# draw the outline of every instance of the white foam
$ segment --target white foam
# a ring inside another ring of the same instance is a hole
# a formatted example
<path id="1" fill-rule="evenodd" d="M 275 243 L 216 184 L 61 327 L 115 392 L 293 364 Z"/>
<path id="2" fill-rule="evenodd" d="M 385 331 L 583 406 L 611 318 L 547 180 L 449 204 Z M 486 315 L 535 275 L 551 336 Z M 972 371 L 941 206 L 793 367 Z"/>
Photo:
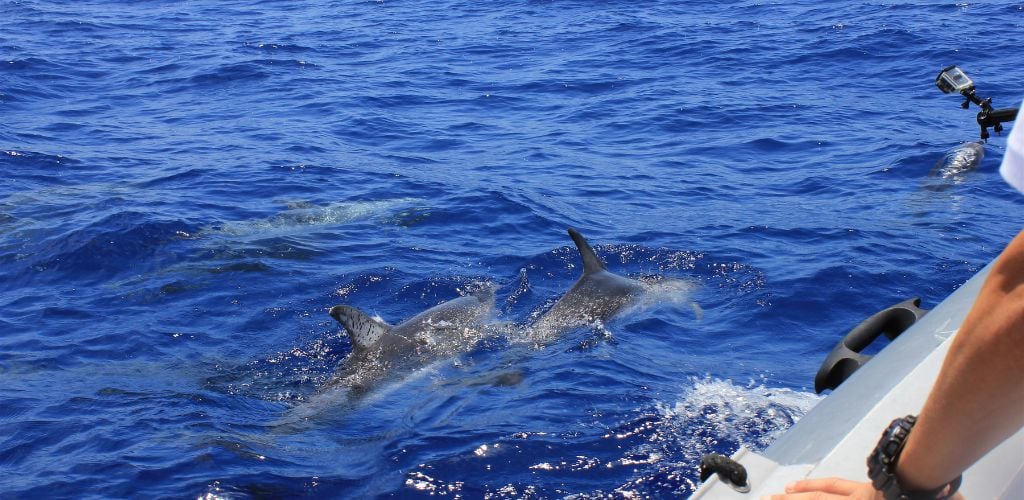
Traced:
<path id="1" fill-rule="evenodd" d="M 695 490 L 697 485 L 689 476 L 704 454 L 712 452 L 730 454 L 740 446 L 762 451 L 823 398 L 814 394 L 781 388 L 771 388 L 753 381 L 745 385 L 722 379 L 692 377 L 689 385 L 676 402 L 658 404 L 651 412 L 644 412 L 635 421 L 620 427 L 604 437 L 622 440 L 643 440 L 639 444 L 625 451 L 620 459 L 606 463 L 607 467 L 636 467 L 638 475 L 614 490 L 618 496 L 646 498 L 645 485 L 661 475 L 666 475 L 679 482 L 677 491 L 681 494 Z"/>
<path id="2" fill-rule="evenodd" d="M 699 321 L 703 316 L 703 310 L 692 298 L 699 287 L 698 283 L 691 280 L 658 276 L 659 277 L 641 279 L 647 289 L 638 306 L 641 310 L 660 304 L 686 305 L 690 307 Z"/>
<path id="3" fill-rule="evenodd" d="M 770 388 L 752 381 L 747 386 L 739 385 L 730 380 L 704 378 L 693 379 L 693 386 L 683 394 L 682 399 L 671 405 L 663 404 L 658 408 L 665 418 L 693 431 L 690 436 L 680 435 L 681 439 L 691 438 L 695 435 L 712 436 L 719 440 L 728 440 L 756 450 L 763 450 L 821 400 L 821 396 L 808 392 L 799 392 L 784 388 Z"/>

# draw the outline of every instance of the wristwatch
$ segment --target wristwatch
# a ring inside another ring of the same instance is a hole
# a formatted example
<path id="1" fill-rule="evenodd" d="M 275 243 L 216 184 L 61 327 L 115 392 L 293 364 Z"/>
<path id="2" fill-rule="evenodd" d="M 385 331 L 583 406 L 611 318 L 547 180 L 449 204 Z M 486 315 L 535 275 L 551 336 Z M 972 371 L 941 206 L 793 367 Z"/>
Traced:
<path id="1" fill-rule="evenodd" d="M 868 474 L 874 488 L 882 493 L 886 500 L 941 500 L 949 498 L 955 494 L 959 487 L 962 479 L 962 475 L 934 490 L 922 491 L 909 491 L 901 486 L 895 472 L 895 466 L 904 447 L 908 437 L 917 419 L 913 414 L 893 420 L 882 435 L 878 444 L 868 457 L 867 461 L 868 469 Z"/>

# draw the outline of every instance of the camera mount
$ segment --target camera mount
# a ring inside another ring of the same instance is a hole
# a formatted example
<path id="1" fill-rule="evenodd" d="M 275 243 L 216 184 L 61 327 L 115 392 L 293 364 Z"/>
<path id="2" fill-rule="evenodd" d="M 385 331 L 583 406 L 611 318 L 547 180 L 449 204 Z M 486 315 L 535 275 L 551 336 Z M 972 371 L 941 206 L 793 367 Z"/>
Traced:
<path id="1" fill-rule="evenodd" d="M 1003 129 L 1002 123 L 1014 120 L 1018 113 L 1018 108 L 1012 108 L 994 109 L 991 104 L 992 98 L 982 98 L 977 95 L 974 83 L 959 67 L 953 65 L 943 69 L 936 78 L 935 82 L 937 87 L 944 93 L 958 92 L 966 98 L 960 107 L 967 110 L 972 102 L 982 109 L 977 115 L 977 121 L 981 129 L 981 140 L 987 140 L 990 136 L 988 130 L 989 126 L 999 135 Z"/>

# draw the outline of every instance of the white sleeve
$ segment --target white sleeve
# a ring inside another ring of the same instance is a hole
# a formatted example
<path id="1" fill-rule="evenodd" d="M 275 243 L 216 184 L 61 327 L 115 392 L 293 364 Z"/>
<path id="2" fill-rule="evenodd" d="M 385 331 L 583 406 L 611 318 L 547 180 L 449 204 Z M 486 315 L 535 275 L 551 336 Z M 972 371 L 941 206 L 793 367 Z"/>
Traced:
<path id="1" fill-rule="evenodd" d="M 1006 149 L 999 172 L 1008 183 L 1019 191 L 1024 192 L 1024 124 L 1018 122 L 1012 129 L 1008 137 Z M 1024 117 L 1020 117 L 1020 121 L 1024 121 Z"/>

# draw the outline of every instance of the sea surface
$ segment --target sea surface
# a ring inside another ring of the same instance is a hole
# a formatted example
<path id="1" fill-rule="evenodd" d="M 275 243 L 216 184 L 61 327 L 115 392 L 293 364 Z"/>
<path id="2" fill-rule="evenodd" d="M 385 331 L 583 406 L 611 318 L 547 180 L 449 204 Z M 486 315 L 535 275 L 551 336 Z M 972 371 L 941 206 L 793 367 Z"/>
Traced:
<path id="1" fill-rule="evenodd" d="M 702 453 L 764 448 L 821 400 L 812 389 L 816 368 L 841 335 L 878 309 L 917 295 L 930 309 L 994 258 L 1023 224 L 1024 200 L 997 175 L 1006 136 L 993 136 L 978 168 L 946 170 L 943 158 L 980 134 L 973 115 L 932 84 L 941 67 L 960 64 L 997 107 L 1016 106 L 1024 95 L 1024 7 L 1020 2 L 614 1 L 4 1 L 0 3 L 0 492 L 4 498 L 172 497 L 498 498 L 687 497 L 699 484 L 697 466 Z M 327 309 L 347 303 L 394 323 L 480 286 L 497 287 L 496 333 L 352 400 L 324 388 L 353 347 Z M 684 283 L 643 306 L 536 346 L 517 335 L 572 285 L 582 269 L 568 227 L 582 230 L 613 272 L 655 283 Z"/>

